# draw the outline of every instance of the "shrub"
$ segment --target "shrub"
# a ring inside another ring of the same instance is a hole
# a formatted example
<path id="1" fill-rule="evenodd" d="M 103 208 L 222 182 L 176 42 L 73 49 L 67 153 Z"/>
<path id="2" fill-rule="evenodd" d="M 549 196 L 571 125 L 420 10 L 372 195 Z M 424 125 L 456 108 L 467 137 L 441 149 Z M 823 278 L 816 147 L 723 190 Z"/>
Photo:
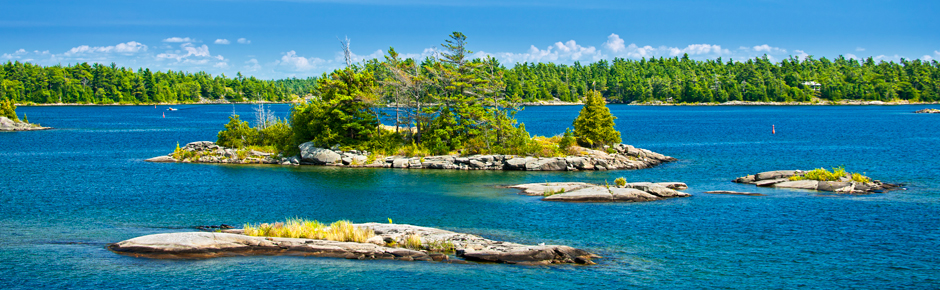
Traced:
<path id="1" fill-rule="evenodd" d="M 262 236 L 292 238 L 301 238 L 363 243 L 367 240 L 375 235 L 374 231 L 368 228 L 361 228 L 353 226 L 351 222 L 343 220 L 335 222 L 327 226 L 315 220 L 310 220 L 298 218 L 290 218 L 283 222 L 279 222 L 272 224 L 264 223 L 254 226 L 250 224 L 246 223 L 243 229 L 245 235 L 252 236 Z"/>
<path id="2" fill-rule="evenodd" d="M 218 133 L 218 139 L 216 143 L 220 146 L 235 148 L 242 148 L 246 146 L 258 144 L 259 132 L 251 127 L 246 121 L 241 121 L 238 115 L 230 116 L 230 122 L 224 126 L 226 128 Z"/>
<path id="3" fill-rule="evenodd" d="M 625 186 L 626 186 L 627 181 L 626 180 L 624 177 L 617 177 L 619 178 L 615 179 L 615 184 L 618 185 L 616 186 L 621 188 Z"/>
<path id="4" fill-rule="evenodd" d="M 418 234 L 411 234 L 407 236 L 406 235 L 404 242 L 402 243 L 405 248 L 416 250 L 420 250 L 422 249 L 422 245 L 421 236 Z"/>
<path id="5" fill-rule="evenodd" d="M 576 144 L 576 140 L 573 133 L 570 129 L 571 128 L 566 128 L 566 130 L 564 134 L 560 140 L 558 141 L 558 145 L 562 150 L 566 151 L 572 146 Z"/>
<path id="6" fill-rule="evenodd" d="M 852 181 L 861 182 L 870 182 L 871 179 L 859 173 L 848 173 L 844 167 L 835 167 L 831 172 L 823 168 L 819 168 L 808 171 L 801 175 L 797 175 L 790 177 L 790 180 L 796 181 L 797 180 L 805 180 L 828 181 L 837 181 L 844 177 L 849 177 Z"/>
<path id="7" fill-rule="evenodd" d="M 16 110 L 16 106 L 13 100 L 0 100 L 0 116 L 9 118 L 14 121 L 19 121 L 15 111 Z"/>

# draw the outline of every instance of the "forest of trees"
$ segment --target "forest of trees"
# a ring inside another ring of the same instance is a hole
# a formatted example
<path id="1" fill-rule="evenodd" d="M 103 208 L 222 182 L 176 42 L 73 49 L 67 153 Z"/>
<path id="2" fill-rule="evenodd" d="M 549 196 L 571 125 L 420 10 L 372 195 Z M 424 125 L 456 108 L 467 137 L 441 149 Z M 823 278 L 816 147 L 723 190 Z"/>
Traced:
<path id="1" fill-rule="evenodd" d="M 205 101 L 288 101 L 307 94 L 315 80 L 287 79 L 275 81 L 260 80 L 254 77 L 247 77 L 239 73 L 233 78 L 214 76 L 203 72 L 189 73 L 169 71 L 165 72 L 117 67 L 113 62 L 110 66 L 84 63 L 68 66 L 61 65 L 45 67 L 28 63 L 8 62 L 0 67 L 0 100 L 12 100 L 18 103 L 59 103 L 114 104 L 181 103 Z"/>

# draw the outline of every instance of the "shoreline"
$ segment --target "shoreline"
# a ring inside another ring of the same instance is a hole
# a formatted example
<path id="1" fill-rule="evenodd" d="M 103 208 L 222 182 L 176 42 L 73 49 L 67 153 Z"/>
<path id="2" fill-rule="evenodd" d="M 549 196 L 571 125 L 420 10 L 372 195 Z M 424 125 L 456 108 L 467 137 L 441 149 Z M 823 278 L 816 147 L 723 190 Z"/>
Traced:
<path id="1" fill-rule="evenodd" d="M 646 106 L 888 106 L 911 105 L 939 105 L 940 101 L 931 102 L 883 101 L 844 100 L 835 102 L 829 101 L 807 102 L 761 102 L 739 101 L 732 101 L 721 103 L 683 103 L 649 102 L 640 103 L 634 102 L 630 103 L 616 102 L 606 102 L 606 104 L 615 105 Z M 294 101 L 274 102 L 269 101 L 253 102 L 206 102 L 184 103 L 149 103 L 129 104 L 123 103 L 101 104 L 79 103 L 46 103 L 42 104 L 34 103 L 28 103 L 16 104 L 16 106 L 33 107 L 82 106 L 151 106 L 156 105 L 160 106 L 181 105 L 218 105 L 241 104 L 287 104 L 300 103 L 301 100 Z M 525 102 L 518 104 L 522 107 L 533 106 L 574 106 L 583 105 L 582 102 L 540 101 L 536 102 Z"/>
<path id="2" fill-rule="evenodd" d="M 190 142 L 185 146 L 169 154 L 146 159 L 147 162 L 164 163 L 205 163 L 238 164 L 307 165 L 344 167 L 351 168 L 362 167 L 408 169 L 492 170 L 539 171 L 571 171 L 616 170 L 627 169 L 631 170 L 649 168 L 678 160 L 672 157 L 624 144 L 618 144 L 612 147 L 612 153 L 579 147 L 576 148 L 581 154 L 561 157 L 539 157 L 512 155 L 472 155 L 468 156 L 446 155 L 412 157 L 397 155 L 387 156 L 356 150 L 344 151 L 315 147 L 310 141 L 299 146 L 301 152 L 299 156 L 284 156 L 277 154 L 246 149 L 226 148 L 209 141 Z"/>

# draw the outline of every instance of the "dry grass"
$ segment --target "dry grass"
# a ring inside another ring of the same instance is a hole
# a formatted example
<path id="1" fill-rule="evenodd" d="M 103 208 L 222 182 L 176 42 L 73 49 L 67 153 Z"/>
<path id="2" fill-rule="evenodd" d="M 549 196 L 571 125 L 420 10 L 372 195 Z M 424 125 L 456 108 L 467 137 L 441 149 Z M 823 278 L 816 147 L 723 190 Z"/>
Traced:
<path id="1" fill-rule="evenodd" d="M 263 223 L 258 225 L 245 224 L 244 229 L 244 234 L 251 236 L 283 237 L 286 238 L 302 238 L 363 243 L 367 240 L 375 235 L 374 231 L 369 228 L 361 228 L 353 226 L 351 222 L 343 220 L 332 223 L 328 226 L 315 220 L 310 220 L 299 218 L 290 218 L 283 222 L 279 222 L 271 224 L 267 223 Z"/>

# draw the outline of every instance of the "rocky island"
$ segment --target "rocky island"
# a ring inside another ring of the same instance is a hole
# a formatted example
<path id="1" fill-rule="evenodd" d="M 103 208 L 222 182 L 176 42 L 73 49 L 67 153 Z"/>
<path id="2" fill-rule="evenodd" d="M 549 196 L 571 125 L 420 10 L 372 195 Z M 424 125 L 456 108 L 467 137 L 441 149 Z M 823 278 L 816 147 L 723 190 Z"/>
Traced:
<path id="1" fill-rule="evenodd" d="M 52 129 L 48 127 L 43 127 L 39 125 L 17 120 L 12 120 L 6 117 L 0 117 L 0 132 L 5 131 L 26 131 L 43 130 Z"/>
<path id="2" fill-rule="evenodd" d="M 821 168 L 808 171 L 798 170 L 783 170 L 764 172 L 737 178 L 733 181 L 737 183 L 751 184 L 763 187 L 786 188 L 857 194 L 878 193 L 890 190 L 899 189 L 901 185 L 885 183 L 863 176 L 857 173 L 848 173 L 842 168 L 836 168 L 831 172 Z"/>
<path id="3" fill-rule="evenodd" d="M 623 144 L 614 145 L 611 149 L 612 153 L 573 146 L 578 155 L 562 157 L 531 157 L 512 155 L 475 155 L 467 156 L 447 155 L 418 157 L 396 156 L 380 156 L 366 151 L 330 149 L 315 147 L 310 141 L 300 145 L 300 155 L 287 157 L 253 150 L 227 148 L 210 141 L 199 141 L 190 143 L 170 154 L 147 159 L 150 162 L 216 163 L 239 164 L 323 165 L 332 166 L 419 169 L 497 170 L 556 171 L 638 169 L 653 167 L 666 162 L 677 160 L 665 155 Z"/>
<path id="4" fill-rule="evenodd" d="M 218 232 L 183 232 L 148 235 L 119 242 L 108 246 L 111 251 L 128 256 L 163 259 L 186 259 L 257 255 L 287 255 L 371 260 L 481 262 L 529 265 L 571 264 L 593 265 L 592 259 L 600 257 L 583 250 L 557 245 L 525 245 L 486 239 L 479 236 L 427 227 L 399 224 L 366 223 L 360 224 L 344 224 L 338 221 L 322 231 L 328 232 L 330 228 L 345 227 L 347 231 L 361 231 L 363 235 L 358 237 L 359 241 L 341 241 L 324 239 L 259 236 L 246 235 L 246 229 L 231 229 Z M 261 228 L 273 231 L 289 227 L 282 222 L 271 225 L 262 224 Z"/>
<path id="5" fill-rule="evenodd" d="M 924 109 L 923 109 L 915 111 L 915 113 L 920 113 L 933 114 L 940 113 L 940 109 L 936 109 L 926 108 Z"/>
<path id="6" fill-rule="evenodd" d="M 661 183 L 641 182 L 628 183 L 624 182 L 617 182 L 613 185 L 602 185 L 579 182 L 534 183 L 509 186 L 507 187 L 521 190 L 519 194 L 534 196 L 544 196 L 543 201 L 581 202 L 645 202 L 677 197 L 687 197 L 691 194 L 679 191 L 689 188 L 685 183 L 677 182 L 665 182 Z"/>

